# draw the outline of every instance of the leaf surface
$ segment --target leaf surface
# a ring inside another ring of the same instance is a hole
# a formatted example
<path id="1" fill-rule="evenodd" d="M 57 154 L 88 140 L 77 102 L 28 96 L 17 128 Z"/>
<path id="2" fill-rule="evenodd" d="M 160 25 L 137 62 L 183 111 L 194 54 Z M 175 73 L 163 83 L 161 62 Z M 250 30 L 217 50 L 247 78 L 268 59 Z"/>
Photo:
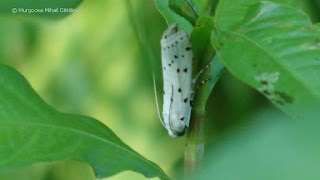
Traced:
<path id="1" fill-rule="evenodd" d="M 86 162 L 90 164 L 95 172 L 96 176 L 100 178 L 110 176 L 125 170 L 131 170 L 141 173 L 147 177 L 159 177 L 162 179 L 169 179 L 169 177 L 155 164 L 146 159 L 137 153 L 124 143 L 107 127 L 93 118 L 77 115 L 62 113 L 58 112 L 43 101 L 31 87 L 23 76 L 13 69 L 4 65 L 0 65 L 0 167 L 0 172 L 10 169 L 39 162 L 45 162 L 71 160 Z"/>
<path id="2" fill-rule="evenodd" d="M 221 180 L 240 179 L 251 180 L 264 179 L 281 180 L 288 179 L 292 180 L 309 179 L 320 179 L 320 174 L 318 169 L 320 159 L 319 152 L 320 144 L 318 138 L 320 134 L 318 129 L 319 125 L 319 121 L 317 117 L 312 118 L 307 121 L 294 121 L 284 116 L 273 109 L 266 110 L 260 109 L 258 112 L 245 118 L 251 123 L 244 123 L 239 126 L 235 126 L 226 133 L 222 134 L 212 145 L 207 148 L 207 153 L 204 159 L 204 163 L 197 177 L 192 179 L 217 179 Z"/>
<path id="3" fill-rule="evenodd" d="M 234 31 L 230 31 L 223 40 L 224 45 L 221 51 L 222 59 L 227 67 L 234 75 L 262 93 L 279 108 L 291 115 L 295 117 L 299 117 L 303 111 L 307 110 L 314 115 L 319 115 L 318 110 L 320 106 L 320 31 L 319 26 L 312 25 L 308 16 L 303 13 L 299 10 L 289 7 L 269 2 L 263 2 L 255 5 L 250 8 L 246 17 L 242 23 L 243 25 Z"/>
<path id="4" fill-rule="evenodd" d="M 168 25 L 170 25 L 174 23 L 178 23 L 179 26 L 177 27 L 180 29 L 186 30 L 189 34 L 192 30 L 192 24 L 187 20 L 182 17 L 174 12 L 174 11 L 169 8 L 169 0 L 155 0 L 156 4 L 157 7 L 160 12 L 166 20 Z"/>
<path id="5" fill-rule="evenodd" d="M 223 31 L 227 31 L 232 30 L 237 27 L 238 24 L 241 23 L 245 16 L 249 7 L 254 4 L 263 1 L 261 0 L 220 0 L 216 11 L 216 22 L 219 29 Z M 271 2 L 277 3 L 285 5 L 296 6 L 298 5 L 298 0 L 268 0 Z"/>

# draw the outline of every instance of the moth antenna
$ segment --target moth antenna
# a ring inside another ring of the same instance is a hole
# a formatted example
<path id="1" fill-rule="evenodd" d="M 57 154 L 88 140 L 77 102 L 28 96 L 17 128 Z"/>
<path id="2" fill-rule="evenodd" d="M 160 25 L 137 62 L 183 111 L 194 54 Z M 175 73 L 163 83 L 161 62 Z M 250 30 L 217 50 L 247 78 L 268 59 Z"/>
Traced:
<path id="1" fill-rule="evenodd" d="M 177 136 L 176 135 L 172 129 L 171 126 L 171 106 L 173 99 L 172 100 L 173 96 L 173 84 L 172 86 L 172 95 L 170 99 L 169 113 L 169 119 L 168 117 L 169 121 L 169 127 L 171 131 L 173 134 L 173 135 Z"/>
<path id="2" fill-rule="evenodd" d="M 157 89 L 155 79 L 154 73 L 152 73 L 153 77 L 154 89 L 156 104 L 158 118 L 160 119 L 161 124 L 165 127 L 166 127 L 162 118 L 161 117 L 159 109 L 159 106 L 157 94 Z"/>

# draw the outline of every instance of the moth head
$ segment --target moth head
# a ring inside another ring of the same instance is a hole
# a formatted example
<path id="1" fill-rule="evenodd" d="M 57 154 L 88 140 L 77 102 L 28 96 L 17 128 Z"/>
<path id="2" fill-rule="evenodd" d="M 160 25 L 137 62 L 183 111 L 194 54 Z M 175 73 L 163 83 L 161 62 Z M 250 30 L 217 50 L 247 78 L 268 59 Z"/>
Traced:
<path id="1" fill-rule="evenodd" d="M 170 37 L 172 35 L 178 32 L 178 24 L 176 23 L 172 24 L 164 33 L 162 39 L 166 39 Z"/>

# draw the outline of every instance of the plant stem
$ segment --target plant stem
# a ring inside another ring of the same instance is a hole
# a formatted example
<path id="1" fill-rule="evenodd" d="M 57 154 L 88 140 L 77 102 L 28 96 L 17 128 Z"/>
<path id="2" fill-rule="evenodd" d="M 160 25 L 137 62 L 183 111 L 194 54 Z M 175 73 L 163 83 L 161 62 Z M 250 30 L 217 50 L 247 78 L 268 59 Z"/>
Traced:
<path id="1" fill-rule="evenodd" d="M 205 146 L 205 139 L 206 137 L 204 128 L 205 118 L 205 108 L 206 102 L 208 95 L 208 91 L 206 91 L 206 87 L 200 89 L 202 89 L 202 90 L 198 92 L 197 96 L 195 99 L 194 104 L 194 108 L 193 108 L 186 140 L 185 153 L 185 159 L 184 157 L 185 165 L 185 174 L 187 177 L 193 174 L 197 169 L 203 158 Z"/>
<path id="2" fill-rule="evenodd" d="M 205 137 L 203 128 L 203 124 L 204 118 L 202 113 L 193 113 L 191 120 L 190 125 L 189 131 L 187 135 L 185 154 L 185 160 L 184 158 L 185 164 L 185 173 L 187 176 L 193 174 L 202 160 L 204 152 L 205 144 Z"/>
<path id="3" fill-rule="evenodd" d="M 194 88 L 195 91 L 199 87 L 200 87 L 195 94 L 193 101 L 193 105 L 189 127 L 187 133 L 185 149 L 185 155 L 184 159 L 185 163 L 185 173 L 186 177 L 192 176 L 199 167 L 204 155 L 205 147 L 206 132 L 205 127 L 205 114 L 206 104 L 210 94 L 213 88 L 217 81 L 220 77 L 224 69 L 224 65 L 220 60 L 220 56 L 215 56 L 218 51 L 214 44 L 211 43 L 212 36 L 215 37 L 214 31 L 214 22 L 212 18 L 208 17 L 203 17 L 197 20 L 197 25 L 191 34 L 192 47 L 199 47 L 202 49 L 195 49 L 194 53 L 196 58 L 193 64 L 193 78 L 202 70 L 204 70 L 203 74 L 198 78 Z M 209 69 L 205 70 L 203 69 L 209 64 Z M 216 2 L 216 0 L 211 0 L 211 2 Z"/>

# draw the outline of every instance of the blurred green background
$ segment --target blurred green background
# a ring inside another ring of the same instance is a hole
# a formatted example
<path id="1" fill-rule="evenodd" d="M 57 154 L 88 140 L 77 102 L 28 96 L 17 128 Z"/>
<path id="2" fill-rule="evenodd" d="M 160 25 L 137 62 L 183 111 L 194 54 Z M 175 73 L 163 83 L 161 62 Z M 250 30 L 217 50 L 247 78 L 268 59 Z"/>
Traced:
<path id="1" fill-rule="evenodd" d="M 157 77 L 158 88 L 161 88 L 160 38 L 167 25 L 152 0 L 124 0 L 116 1 L 99 0 L 95 1 L 84 1 L 75 13 L 62 20 L 27 18 L 19 16 L 0 16 L 0 63 L 10 65 L 22 73 L 45 101 L 60 111 L 88 115 L 101 121 L 114 131 L 122 140 L 143 156 L 159 165 L 166 172 L 173 177 L 177 176 L 182 168 L 183 160 L 185 137 L 174 139 L 169 137 L 157 118 L 152 81 L 152 72 L 154 71 Z M 270 106 L 269 102 L 261 95 L 238 80 L 226 71 L 216 86 L 208 102 L 207 111 L 207 119 L 208 145 L 212 144 L 219 136 L 232 127 L 238 131 L 245 129 L 250 118 L 245 118 L 267 106 Z M 77 162 L 60 162 L 56 163 L 44 163 L 22 168 L 18 170 L 11 170 L 0 175 L 0 180 L 86 180 L 95 179 L 93 173 L 88 165 Z M 319 22 L 320 12 L 318 1 L 309 0 L 302 3 L 303 10 L 311 16 L 313 22 Z M 125 179 L 145 179 L 142 175 L 131 172 L 124 172 L 109 178 L 114 180 Z M 271 108 L 270 112 L 278 112 L 278 110 Z"/>

